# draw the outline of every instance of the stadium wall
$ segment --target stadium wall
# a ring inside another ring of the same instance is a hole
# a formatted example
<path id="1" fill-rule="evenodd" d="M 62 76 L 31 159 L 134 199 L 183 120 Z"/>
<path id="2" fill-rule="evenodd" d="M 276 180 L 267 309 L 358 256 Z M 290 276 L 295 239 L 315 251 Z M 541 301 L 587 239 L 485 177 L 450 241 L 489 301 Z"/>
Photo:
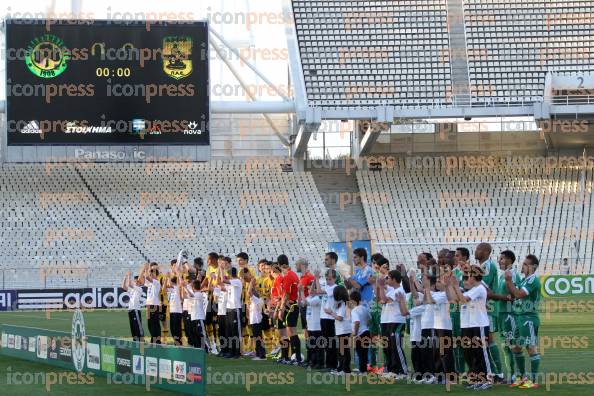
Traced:
<path id="1" fill-rule="evenodd" d="M 120 309 L 128 307 L 129 295 L 127 291 L 121 288 L 115 287 L 106 287 L 104 288 L 83 288 L 39 289 L 7 290 L 0 290 L 0 311 L 31 310 L 37 310 L 41 309 L 52 310 L 74 309 L 78 308 L 85 309 Z M 143 291 L 141 298 L 142 305 L 146 300 L 146 288 L 142 287 Z"/>
<path id="2" fill-rule="evenodd" d="M 127 309 L 129 300 L 129 295 L 127 291 L 118 287 L 102 287 L 97 288 L 80 288 L 0 290 L 0 311 L 47 310 L 56 310 L 79 309 L 87 310 L 96 309 Z M 544 275 L 540 276 L 542 287 L 543 297 L 550 298 L 578 297 L 586 295 L 594 296 L 594 274 L 584 274 L 580 275 Z M 146 300 L 146 287 L 142 287 L 143 291 L 140 302 L 144 305 Z"/>
<path id="3" fill-rule="evenodd" d="M 455 125 L 447 131 L 442 133 L 410 134 L 382 134 L 371 149 L 369 154 L 384 154 L 389 153 L 400 154 L 423 153 L 433 154 L 453 152 L 457 153 L 514 152 L 521 152 L 544 153 L 547 149 L 547 143 L 539 133 L 529 132 L 523 132 L 479 133 L 471 132 L 457 133 Z"/>

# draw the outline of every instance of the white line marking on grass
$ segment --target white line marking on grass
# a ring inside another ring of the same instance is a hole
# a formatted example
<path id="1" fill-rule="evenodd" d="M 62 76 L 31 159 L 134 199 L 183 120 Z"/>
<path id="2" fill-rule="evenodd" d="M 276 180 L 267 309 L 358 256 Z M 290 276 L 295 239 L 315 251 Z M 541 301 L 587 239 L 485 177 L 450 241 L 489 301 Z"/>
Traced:
<path id="1" fill-rule="evenodd" d="M 17 313 L 16 317 L 19 318 L 27 318 L 36 319 L 55 320 L 59 320 L 72 322 L 72 318 L 65 318 L 55 317 L 45 318 L 44 316 L 34 315 L 27 314 Z"/>

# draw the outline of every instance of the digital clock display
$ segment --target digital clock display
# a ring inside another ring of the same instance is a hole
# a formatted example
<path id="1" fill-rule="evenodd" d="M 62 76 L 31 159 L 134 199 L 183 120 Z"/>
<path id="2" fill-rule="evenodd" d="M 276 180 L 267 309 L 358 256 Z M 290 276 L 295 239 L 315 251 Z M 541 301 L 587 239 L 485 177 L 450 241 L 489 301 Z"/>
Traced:
<path id="1" fill-rule="evenodd" d="M 61 145 L 180 144 L 209 145 L 209 96 L 208 29 L 206 22 L 157 22 L 153 23 L 122 21 L 72 21 L 16 20 L 7 20 L 6 32 L 8 145 Z"/>

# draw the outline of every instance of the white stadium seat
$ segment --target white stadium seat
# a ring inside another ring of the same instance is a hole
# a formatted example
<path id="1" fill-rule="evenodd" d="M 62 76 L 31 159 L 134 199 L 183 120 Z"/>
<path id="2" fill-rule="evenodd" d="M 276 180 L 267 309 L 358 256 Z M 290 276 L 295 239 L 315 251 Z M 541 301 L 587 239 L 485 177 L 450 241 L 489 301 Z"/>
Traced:
<path id="1" fill-rule="evenodd" d="M 0 244 L 3 268 L 16 270 L 5 272 L 5 287 L 56 287 L 76 283 L 80 286 L 109 286 L 117 284 L 126 271 L 135 271 L 148 260 L 166 264 L 182 249 L 188 250 L 191 257 L 204 256 L 211 251 L 231 255 L 245 250 L 254 262 L 260 258 L 274 259 L 283 252 L 293 261 L 301 256 L 317 264 L 329 241 L 335 241 L 337 237 L 310 173 L 282 173 L 277 163 L 274 168 L 265 164 L 217 161 L 209 163 L 113 164 L 54 164 L 50 167 L 29 164 L 3 165 L 0 177 L 2 238 Z"/>
<path id="2" fill-rule="evenodd" d="M 592 169 L 587 169 L 585 181 L 580 178 L 581 167 L 567 167 L 559 169 L 534 168 L 520 168 L 508 166 L 454 170 L 441 167 L 420 169 L 409 168 L 403 163 L 396 168 L 380 171 L 358 171 L 357 176 L 361 194 L 385 194 L 383 200 L 362 200 L 369 228 L 376 231 L 377 249 L 389 257 L 410 265 L 416 262 L 416 257 L 420 251 L 434 252 L 442 247 L 454 248 L 460 246 L 472 249 L 481 241 L 493 241 L 495 254 L 509 248 L 521 257 L 529 253 L 537 254 L 543 264 L 539 270 L 543 273 L 557 273 L 563 257 L 579 258 L 580 268 L 573 266 L 573 273 L 590 272 L 593 256 L 592 252 L 591 221 L 594 221 L 591 190 L 593 186 Z"/>

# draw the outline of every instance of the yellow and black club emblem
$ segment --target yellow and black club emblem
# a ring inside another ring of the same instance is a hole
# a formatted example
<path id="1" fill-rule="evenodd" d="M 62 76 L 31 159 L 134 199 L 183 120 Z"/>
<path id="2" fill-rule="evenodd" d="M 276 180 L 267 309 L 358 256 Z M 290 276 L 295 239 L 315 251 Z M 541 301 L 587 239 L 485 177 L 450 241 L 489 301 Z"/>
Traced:
<path id="1" fill-rule="evenodd" d="M 192 54 L 192 38 L 187 36 L 169 36 L 164 38 L 163 43 L 163 69 L 166 74 L 177 80 L 183 79 L 192 73 L 193 67 L 191 58 Z"/>

